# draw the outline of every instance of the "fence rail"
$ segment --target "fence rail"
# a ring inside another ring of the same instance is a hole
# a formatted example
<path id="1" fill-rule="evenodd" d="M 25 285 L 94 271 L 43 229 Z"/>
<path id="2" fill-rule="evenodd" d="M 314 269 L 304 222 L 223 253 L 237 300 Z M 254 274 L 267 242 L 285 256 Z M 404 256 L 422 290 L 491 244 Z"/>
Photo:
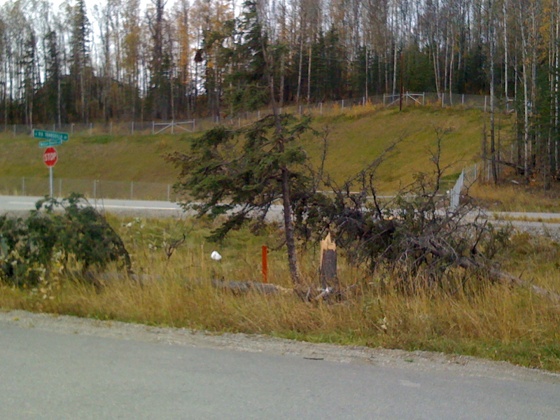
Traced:
<path id="1" fill-rule="evenodd" d="M 54 195 L 58 197 L 65 197 L 74 192 L 82 194 L 87 198 L 92 200 L 105 199 L 120 199 L 151 200 L 176 202 L 179 198 L 170 184 L 143 182 L 126 182 L 99 180 L 84 180 L 76 179 L 54 178 Z M 5 195 L 28 196 L 46 196 L 50 194 L 49 178 L 9 177 L 0 177 L 0 194 Z"/>
<path id="2" fill-rule="evenodd" d="M 110 199 L 143 200 L 177 202 L 185 200 L 185 196 L 176 193 L 172 184 L 129 181 L 131 182 L 99 180 L 94 180 L 59 178 L 54 178 L 53 187 L 53 195 L 59 198 L 66 197 L 73 193 L 80 193 L 90 200 Z M 0 195 L 21 196 L 31 196 L 44 197 L 50 194 L 49 178 L 15 177 L 0 177 Z M 377 197 L 388 200 L 395 197 L 396 192 L 387 192 Z M 441 190 L 445 191 L 452 186 L 454 181 L 442 181 Z M 465 182 L 470 183 L 475 182 L 471 175 L 466 175 Z"/>
<path id="3" fill-rule="evenodd" d="M 450 199 L 449 208 L 450 211 L 456 211 L 459 207 L 461 195 L 464 188 L 469 188 L 478 179 L 479 173 L 478 164 L 473 165 L 473 166 L 463 169 L 453 188 L 449 192 Z"/>
<path id="4" fill-rule="evenodd" d="M 67 132 L 71 135 L 152 135 L 164 132 L 173 134 L 186 132 L 203 131 L 219 124 L 241 127 L 264 116 L 267 111 L 259 110 L 211 118 L 203 118 L 180 121 L 139 121 L 78 124 L 37 124 L 29 125 L 7 124 L 0 124 L 0 133 L 17 135 L 31 135 L 33 129 L 38 129 Z M 282 112 L 309 114 L 316 116 L 337 114 L 346 112 L 357 107 L 372 106 L 394 106 L 400 103 L 400 94 L 389 94 L 306 104 L 292 105 L 281 108 Z M 490 96 L 441 93 L 423 93 L 404 92 L 402 101 L 404 106 L 415 106 L 434 105 L 443 107 L 458 106 L 470 109 L 474 108 L 489 111 Z M 497 109 L 507 112 L 513 111 L 511 99 L 506 100 L 502 98 L 495 101 Z"/>

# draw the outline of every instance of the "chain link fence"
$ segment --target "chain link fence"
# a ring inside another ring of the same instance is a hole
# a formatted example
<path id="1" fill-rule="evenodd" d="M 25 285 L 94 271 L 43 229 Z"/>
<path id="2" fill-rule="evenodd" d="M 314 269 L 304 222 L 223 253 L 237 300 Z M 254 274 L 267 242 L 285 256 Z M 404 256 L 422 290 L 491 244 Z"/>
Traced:
<path id="1" fill-rule="evenodd" d="M 228 125 L 234 127 L 241 127 L 251 123 L 268 114 L 269 110 L 258 110 L 260 111 L 245 112 L 211 118 L 201 118 L 185 120 L 130 122 L 91 123 L 85 124 L 76 123 L 68 124 L 36 124 L 32 125 L 0 124 L 0 133 L 16 135 L 31 135 L 33 129 L 64 132 L 74 135 L 86 136 L 101 135 L 151 135 L 163 133 L 172 134 L 178 134 L 186 132 L 197 132 L 207 130 L 218 124 Z M 309 114 L 313 116 L 324 116 L 340 114 L 359 107 L 374 106 L 399 106 L 401 99 L 404 106 L 423 106 L 427 105 L 444 107 L 459 106 L 470 109 L 474 108 L 489 111 L 490 103 L 490 96 L 440 93 L 421 93 L 403 92 L 403 94 L 388 94 L 313 103 L 287 106 L 280 108 L 281 112 L 286 112 L 296 114 Z M 497 99 L 495 105 L 497 109 L 507 112 L 513 111 L 513 104 L 512 100 Z"/>
<path id="2" fill-rule="evenodd" d="M 143 182 L 126 182 L 99 180 L 88 180 L 55 178 L 53 184 L 53 194 L 58 197 L 65 197 L 73 193 L 79 193 L 92 200 L 103 199 L 121 199 L 166 201 L 173 202 L 180 200 L 170 184 Z M 0 195 L 29 196 L 46 196 L 50 194 L 49 178 L 11 177 L 0 177 Z"/>
<path id="3" fill-rule="evenodd" d="M 478 164 L 475 164 L 470 167 L 463 169 L 453 188 L 449 192 L 449 200 L 450 198 L 449 209 L 450 211 L 454 211 L 458 209 L 460 202 L 461 194 L 464 188 L 468 188 L 469 187 L 476 182 L 480 174 Z"/>

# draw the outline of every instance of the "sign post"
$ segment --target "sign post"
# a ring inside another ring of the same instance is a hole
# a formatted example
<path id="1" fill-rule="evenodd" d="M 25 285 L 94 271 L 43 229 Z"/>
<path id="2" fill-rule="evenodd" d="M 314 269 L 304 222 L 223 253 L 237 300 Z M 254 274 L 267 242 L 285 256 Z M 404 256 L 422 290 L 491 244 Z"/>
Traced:
<path id="1" fill-rule="evenodd" d="M 57 163 L 58 157 L 57 150 L 53 147 L 48 147 L 43 154 L 43 160 L 46 166 L 49 167 L 49 177 L 50 193 L 50 197 L 53 198 L 53 166 Z"/>
<path id="2" fill-rule="evenodd" d="M 38 143 L 40 148 L 46 147 L 46 148 L 43 154 L 43 161 L 49 169 L 49 178 L 50 196 L 52 199 L 54 194 L 53 181 L 53 168 L 58 160 L 58 155 L 56 150 L 53 146 L 62 144 L 68 141 L 69 137 L 68 133 L 50 131 L 34 129 L 33 132 L 33 137 L 39 139 L 45 140 Z"/>

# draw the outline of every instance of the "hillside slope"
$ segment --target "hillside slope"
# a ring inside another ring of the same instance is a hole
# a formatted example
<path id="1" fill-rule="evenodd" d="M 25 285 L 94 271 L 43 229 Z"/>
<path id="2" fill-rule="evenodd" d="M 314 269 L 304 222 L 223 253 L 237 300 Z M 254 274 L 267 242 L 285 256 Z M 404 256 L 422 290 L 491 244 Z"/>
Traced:
<path id="1" fill-rule="evenodd" d="M 317 130 L 329 129 L 329 153 L 326 164 L 327 169 L 336 179 L 341 180 L 359 171 L 362 167 L 375 158 L 394 141 L 401 140 L 392 157 L 379 170 L 380 187 L 386 190 L 396 189 L 400 183 L 410 182 L 414 172 L 430 170 L 430 150 L 435 150 L 439 132 L 443 141 L 443 163 L 450 166 L 448 174 L 456 173 L 478 159 L 485 114 L 475 110 L 443 109 L 410 108 L 400 112 L 396 109 L 375 110 L 364 108 L 356 108 L 341 115 L 315 118 L 313 125 Z M 187 151 L 192 134 L 182 135 L 169 135 L 125 137 L 96 136 L 73 137 L 65 144 L 58 147 L 59 160 L 55 168 L 55 177 L 61 178 L 174 183 L 178 171 L 162 159 L 166 154 L 176 150 Z M 18 177 L 43 178 L 48 176 L 48 171 L 42 161 L 42 149 L 38 147 L 38 140 L 30 137 L 12 137 L 8 135 L 0 138 L 3 152 L 0 156 L 0 177 Z M 304 139 L 304 145 L 315 162 L 319 161 L 321 154 L 321 140 L 308 138 Z"/>

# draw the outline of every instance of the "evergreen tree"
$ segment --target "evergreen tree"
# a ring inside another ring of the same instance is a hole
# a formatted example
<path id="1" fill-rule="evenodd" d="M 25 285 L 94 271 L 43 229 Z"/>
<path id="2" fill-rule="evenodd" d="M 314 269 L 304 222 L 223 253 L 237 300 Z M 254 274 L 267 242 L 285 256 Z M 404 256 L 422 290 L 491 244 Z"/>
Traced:
<path id="1" fill-rule="evenodd" d="M 267 104 L 269 100 L 269 94 L 264 51 L 268 42 L 257 14 L 257 3 L 253 0 L 247 0 L 243 5 L 243 12 L 237 22 L 236 32 L 234 36 L 235 42 L 231 55 L 233 70 L 225 77 L 225 82 L 228 87 L 227 98 L 228 104 L 234 112 L 248 110 L 255 110 Z"/>
<path id="2" fill-rule="evenodd" d="M 88 110 L 89 104 L 89 98 L 88 89 L 91 81 L 90 52 L 89 42 L 90 28 L 90 23 L 87 14 L 85 0 L 77 0 L 76 4 L 71 10 L 71 34 L 70 47 L 71 51 L 70 62 L 71 88 L 73 94 L 74 106 L 74 110 L 82 122 L 88 122 L 89 118 L 89 114 Z"/>
<path id="3" fill-rule="evenodd" d="M 208 214 L 214 217 L 225 216 L 225 221 L 212 235 L 214 239 L 221 239 L 231 231 L 237 229 L 246 224 L 253 224 L 256 228 L 263 222 L 272 205 L 279 200 L 283 201 L 284 219 L 284 227 L 290 271 L 295 289 L 301 291 L 301 279 L 298 271 L 292 215 L 292 196 L 305 191 L 310 187 L 306 169 L 307 155 L 296 141 L 309 127 L 309 119 L 297 120 L 293 116 L 285 114 L 275 114 L 263 118 L 244 130 L 233 131 L 221 126 L 208 131 L 192 143 L 191 150 L 187 154 L 176 152 L 167 158 L 181 170 L 176 190 L 180 192 L 187 192 L 192 202 L 184 203 L 184 207 L 197 209 L 200 215 Z"/>
<path id="4" fill-rule="evenodd" d="M 167 1 L 159 0 L 154 0 L 153 3 L 154 10 L 148 14 L 148 20 L 151 33 L 152 49 L 152 55 L 150 61 L 150 86 L 149 97 L 152 109 L 152 117 L 158 119 L 167 119 L 168 115 L 167 102 L 166 98 L 168 89 L 168 82 L 167 78 L 169 69 L 169 57 L 166 56 L 164 51 L 164 9 Z"/>
<path id="5" fill-rule="evenodd" d="M 24 112 L 26 125 L 32 127 L 33 123 L 33 109 L 36 86 L 36 67 L 37 63 L 36 50 L 36 39 L 35 34 L 32 28 L 27 28 L 28 32 L 25 43 L 21 63 L 24 75 L 23 85 L 24 93 Z"/>
<path id="6" fill-rule="evenodd" d="M 46 36 L 47 53 L 46 56 L 46 79 L 45 83 L 46 99 L 47 106 L 46 109 L 48 119 L 55 122 L 60 126 L 62 122 L 61 113 L 61 63 L 56 31 L 50 31 Z"/>

